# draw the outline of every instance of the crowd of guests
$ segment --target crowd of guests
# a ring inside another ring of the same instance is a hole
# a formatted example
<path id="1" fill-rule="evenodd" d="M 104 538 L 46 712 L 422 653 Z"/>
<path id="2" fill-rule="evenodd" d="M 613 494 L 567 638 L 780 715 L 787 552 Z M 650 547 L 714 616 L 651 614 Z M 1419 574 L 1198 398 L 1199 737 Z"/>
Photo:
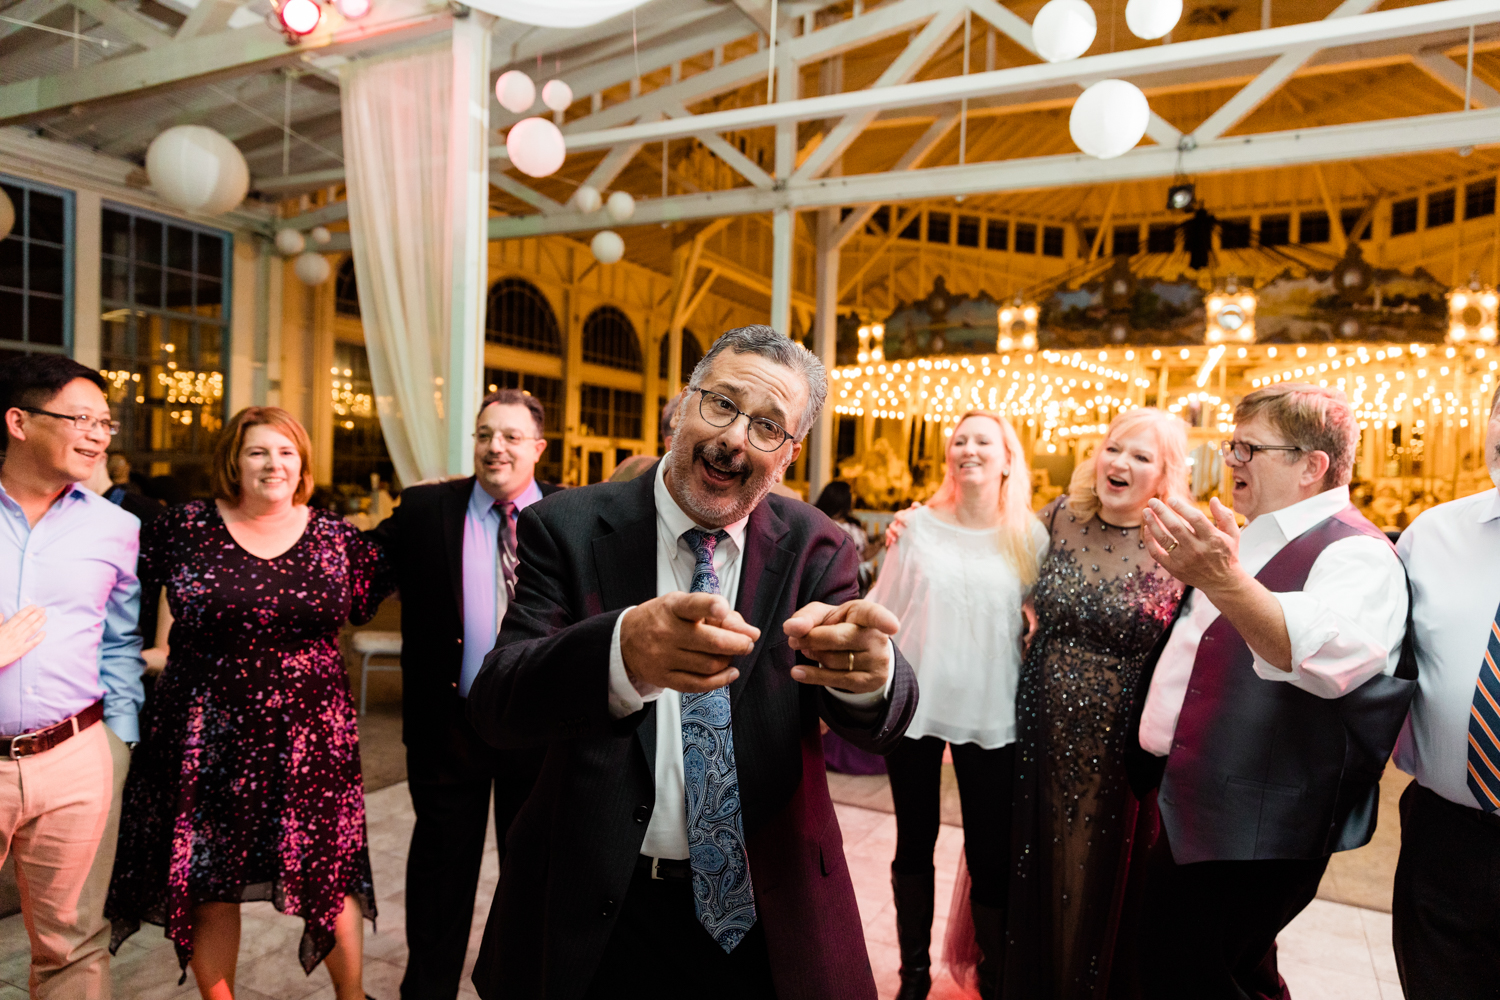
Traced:
<path id="1" fill-rule="evenodd" d="M 1224 456 L 1235 503 L 1202 511 L 1187 498 L 1187 429 L 1177 417 L 1146 407 L 1121 414 L 1061 497 L 1033 514 L 1027 460 L 1010 421 L 986 410 L 961 415 L 946 442 L 946 477 L 929 504 L 897 517 L 878 579 L 842 483 L 809 506 L 778 487 L 826 400 L 826 373 L 814 355 L 767 327 L 743 327 L 719 337 L 663 420 L 666 454 L 594 487 L 562 491 L 535 480 L 545 416 L 535 398 L 513 389 L 487 395 L 474 419 L 474 476 L 406 488 L 394 513 L 367 532 L 314 505 L 309 436 L 285 410 L 250 406 L 228 421 L 211 457 L 212 497 L 164 507 L 131 491 L 100 375 L 59 355 L 29 355 L 0 365 L 6 446 L 0 477 L 0 852 L 16 859 L 36 997 L 109 997 L 108 954 L 145 922 L 162 926 L 205 999 L 234 997 L 242 902 L 264 899 L 303 919 L 302 968 L 328 967 L 339 1000 L 360 1000 L 364 921 L 376 918 L 354 708 L 338 635 L 398 589 L 402 597 L 404 737 L 415 823 L 407 864 L 405 999 L 458 994 L 491 807 L 503 868 L 473 979 L 482 997 L 874 998 L 875 989 L 824 771 L 824 739 L 885 760 L 898 824 L 892 870 L 904 1000 L 930 992 L 942 759 L 952 753 L 966 847 L 944 952 L 953 974 L 987 998 L 1287 998 L 1275 938 L 1312 899 L 1331 855 L 1370 840 L 1388 758 L 1417 777 L 1404 796 L 1393 926 L 1402 985 L 1410 999 L 1492 996 L 1500 974 L 1500 738 L 1500 491 L 1483 492 L 1424 512 L 1393 547 L 1349 502 L 1358 423 L 1340 392 L 1290 382 L 1242 399 Z M 1500 392 L 1485 448 L 1500 483 Z"/>

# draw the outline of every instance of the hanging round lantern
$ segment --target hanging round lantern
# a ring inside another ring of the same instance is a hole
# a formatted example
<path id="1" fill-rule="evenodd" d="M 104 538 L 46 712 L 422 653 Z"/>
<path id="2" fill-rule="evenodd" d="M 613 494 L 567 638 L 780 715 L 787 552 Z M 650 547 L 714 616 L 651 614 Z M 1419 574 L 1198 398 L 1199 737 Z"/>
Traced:
<path id="1" fill-rule="evenodd" d="M 304 252 L 306 241 L 302 233 L 292 228 L 282 228 L 275 233 L 275 243 L 277 250 L 284 256 L 291 257 Z"/>
<path id="2" fill-rule="evenodd" d="M 535 104 L 536 90 L 534 83 L 528 75 L 518 70 L 510 70 L 500 75 L 496 82 L 495 89 L 497 99 L 503 108 L 515 114 L 521 114 L 527 112 Z"/>
<path id="3" fill-rule="evenodd" d="M 1182 0 L 1128 0 L 1125 15 L 1128 28 L 1136 36 L 1143 39 L 1158 39 L 1169 33 L 1180 20 L 1183 8 Z"/>
<path id="4" fill-rule="evenodd" d="M 367 15 L 371 8 L 371 0 L 335 0 L 335 7 L 346 20 L 357 20 Z"/>
<path id="5" fill-rule="evenodd" d="M 14 225 L 16 216 L 14 204 L 4 190 L 0 188 L 0 241 L 9 235 Z"/>
<path id="6" fill-rule="evenodd" d="M 1097 30 L 1097 19 L 1091 6 L 1084 0 L 1049 0 L 1036 15 L 1033 24 L 1033 42 L 1038 53 L 1048 62 L 1066 61 L 1083 55 L 1093 43 Z"/>
<path id="7" fill-rule="evenodd" d="M 1076 100 L 1070 115 L 1069 127 L 1071 137 L 1081 151 L 1101 159 L 1115 158 L 1134 148 L 1144 136 L 1150 117 L 1150 107 L 1145 95 L 1132 83 L 1115 79 L 1107 79 L 1090 85 Z"/>
<path id="8" fill-rule="evenodd" d="M 1252 289 L 1239 286 L 1235 277 L 1231 276 L 1225 288 L 1211 293 L 1206 300 L 1206 323 L 1205 340 L 1210 345 L 1226 343 L 1254 343 L 1256 339 L 1255 318 L 1258 298 Z"/>
<path id="9" fill-rule="evenodd" d="M 309 231 L 308 236 L 314 244 L 321 246 L 327 245 L 332 239 L 332 235 L 326 227 L 322 226 L 317 226 Z"/>
<path id="10" fill-rule="evenodd" d="M 635 201 L 631 195 L 622 191 L 617 191 L 610 194 L 605 206 L 606 212 L 615 223 L 623 223 L 627 221 L 633 216 L 635 209 Z"/>
<path id="11" fill-rule="evenodd" d="M 215 215 L 230 211 L 242 202 L 249 188 L 249 170 L 243 155 L 231 141 L 215 130 L 200 125 L 181 125 L 165 130 L 153 140 L 147 150 L 146 167 L 152 188 L 166 201 L 180 210 Z"/>
<path id="12" fill-rule="evenodd" d="M 536 117 L 521 120 L 510 128 L 506 140 L 506 152 L 513 166 L 528 176 L 539 178 L 553 174 L 562 166 L 566 153 L 566 145 L 563 135 L 554 123 L 547 119 Z"/>
<path id="13" fill-rule="evenodd" d="M 596 260 L 603 264 L 612 264 L 620 260 L 623 256 L 625 247 L 623 239 L 616 233 L 610 230 L 600 230 L 591 241 L 591 250 Z"/>
<path id="14" fill-rule="evenodd" d="M 1475 274 L 1467 285 L 1453 290 L 1447 295 L 1450 319 L 1450 325 L 1446 339 L 1450 344 L 1475 343 L 1489 345 L 1497 342 L 1497 328 L 1500 324 L 1500 297 L 1495 288 L 1483 285 Z"/>
<path id="15" fill-rule="evenodd" d="M 553 79 L 545 84 L 542 91 L 542 100 L 545 106 L 555 112 L 562 112 L 567 110 L 573 102 L 573 94 L 570 86 L 561 80 Z"/>
<path id="16" fill-rule="evenodd" d="M 596 188 L 588 185 L 582 185 L 576 190 L 573 201 L 578 211 L 587 214 L 595 212 L 601 208 L 603 201 L 601 194 Z"/>
<path id="17" fill-rule="evenodd" d="M 294 263 L 294 272 L 300 281 L 309 286 L 315 286 L 323 284 L 331 275 L 331 266 L 328 261 L 323 255 L 313 252 L 305 252 L 298 256 Z"/>
<path id="18" fill-rule="evenodd" d="M 315 0 L 283 0 L 276 9 L 279 21 L 283 30 L 289 39 L 298 39 L 314 31 L 322 20 L 322 6 Z"/>
<path id="19" fill-rule="evenodd" d="M 1013 303 L 998 309 L 998 320 L 997 350 L 1002 352 L 1014 349 L 1035 350 L 1037 346 L 1037 336 L 1039 321 L 1039 308 L 1035 302 L 1027 302 L 1018 294 Z"/>

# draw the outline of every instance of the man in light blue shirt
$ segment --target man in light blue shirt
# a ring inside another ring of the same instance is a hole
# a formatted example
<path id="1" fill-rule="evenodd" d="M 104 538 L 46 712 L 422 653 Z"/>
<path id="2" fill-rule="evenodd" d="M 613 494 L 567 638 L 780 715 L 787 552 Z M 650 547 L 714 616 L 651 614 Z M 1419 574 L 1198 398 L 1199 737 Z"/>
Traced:
<path id="1" fill-rule="evenodd" d="M 0 365 L 0 398 L 8 447 L 0 471 L 0 616 L 23 621 L 29 608 L 39 608 L 47 617 L 39 643 L 17 658 L 15 648 L 0 654 L 0 827 L 0 857 L 14 853 L 31 947 L 30 992 L 33 997 L 109 997 L 108 926 L 102 910 L 114 857 L 120 798 L 131 745 L 139 739 L 137 714 L 143 701 L 139 634 L 138 519 L 81 486 L 102 458 L 118 426 L 111 418 L 102 377 L 62 355 L 33 354 Z"/>

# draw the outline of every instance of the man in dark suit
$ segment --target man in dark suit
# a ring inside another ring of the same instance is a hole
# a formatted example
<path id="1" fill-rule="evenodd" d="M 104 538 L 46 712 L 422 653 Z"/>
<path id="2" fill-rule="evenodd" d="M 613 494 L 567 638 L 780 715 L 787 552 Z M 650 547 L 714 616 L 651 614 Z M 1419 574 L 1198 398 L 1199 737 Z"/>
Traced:
<path id="1" fill-rule="evenodd" d="M 841 530 L 813 507 L 767 494 L 799 449 L 826 396 L 825 370 L 812 354 L 766 326 L 725 333 L 697 368 L 676 419 L 672 450 L 647 476 L 563 494 L 525 512 L 519 525 L 526 562 L 497 646 L 473 685 L 468 708 L 477 732 L 495 746 L 547 746 L 538 786 L 515 822 L 473 981 L 484 998 L 698 997 L 874 1000 L 876 993 L 822 760 L 818 718 L 863 749 L 888 752 L 908 726 L 916 701 L 915 674 L 889 641 L 898 624 L 886 609 L 856 598 L 858 553 Z"/>
<path id="2" fill-rule="evenodd" d="M 536 747 L 499 751 L 479 740 L 465 716 L 464 699 L 485 655 L 491 648 L 513 591 L 517 558 L 514 528 L 519 511 L 559 487 L 535 482 L 534 467 L 545 450 L 543 406 L 533 397 L 515 389 L 486 395 L 476 418 L 474 477 L 406 488 L 394 514 L 369 534 L 385 548 L 395 564 L 402 603 L 403 738 L 407 748 L 408 783 L 417 818 L 408 857 L 405 907 L 409 958 L 401 989 L 402 1000 L 452 1000 L 457 994 L 472 918 L 492 790 L 497 831 L 503 856 L 505 833 L 531 788 L 542 757 Z"/>

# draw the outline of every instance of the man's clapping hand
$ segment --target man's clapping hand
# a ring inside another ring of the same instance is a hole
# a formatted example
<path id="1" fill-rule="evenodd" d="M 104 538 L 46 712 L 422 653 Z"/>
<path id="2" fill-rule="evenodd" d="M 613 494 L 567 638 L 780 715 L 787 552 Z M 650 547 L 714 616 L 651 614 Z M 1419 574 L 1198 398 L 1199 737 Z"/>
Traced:
<path id="1" fill-rule="evenodd" d="M 821 685 L 853 693 L 866 693 L 884 690 L 891 666 L 889 638 L 897 633 L 900 624 L 894 614 L 876 602 L 863 599 L 849 601 L 837 607 L 815 602 L 802 607 L 783 625 L 791 647 L 818 662 L 820 666 L 796 665 L 790 675 L 798 682 Z"/>
<path id="2" fill-rule="evenodd" d="M 681 692 L 705 692 L 727 685 L 739 676 L 739 671 L 729 665 L 732 658 L 750 653 L 761 632 L 745 622 L 720 594 L 675 592 L 650 600 L 626 612 L 621 620 L 620 635 L 621 654 L 632 683 L 640 690 L 644 686 L 651 689 L 669 688 Z"/>

